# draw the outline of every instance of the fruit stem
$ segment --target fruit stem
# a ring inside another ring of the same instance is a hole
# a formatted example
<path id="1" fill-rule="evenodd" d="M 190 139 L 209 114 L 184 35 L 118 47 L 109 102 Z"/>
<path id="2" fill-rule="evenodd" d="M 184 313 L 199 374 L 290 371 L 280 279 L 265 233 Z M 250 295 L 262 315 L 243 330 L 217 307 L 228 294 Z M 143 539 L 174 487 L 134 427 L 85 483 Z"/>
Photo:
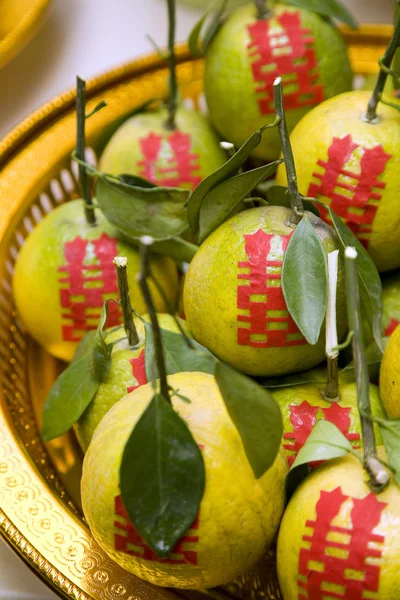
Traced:
<path id="1" fill-rule="evenodd" d="M 133 314 L 130 300 L 127 271 L 128 258 L 121 256 L 114 258 L 113 262 L 117 268 L 117 279 L 121 305 L 123 313 L 124 327 L 130 346 L 134 347 L 138 345 L 140 340 L 133 318 Z"/>
<path id="2" fill-rule="evenodd" d="M 331 402 L 339 400 L 338 358 L 338 341 L 337 334 L 336 311 L 337 282 L 338 272 L 338 257 L 339 251 L 335 250 L 328 254 L 328 298 L 326 316 L 326 351 L 328 371 L 328 379 L 323 395 L 325 399 Z"/>
<path id="3" fill-rule="evenodd" d="M 255 3 L 257 11 L 257 19 L 260 20 L 266 20 L 270 15 L 270 11 L 267 4 L 266 0 L 255 0 Z"/>
<path id="4" fill-rule="evenodd" d="M 77 76 L 76 83 L 77 81 L 76 104 L 77 128 L 76 155 L 81 161 L 85 161 L 85 123 L 86 117 L 85 113 L 86 101 L 86 82 Z M 79 163 L 79 176 L 82 194 L 85 204 L 85 216 L 86 220 L 89 225 L 96 225 L 96 218 L 86 169 L 84 165 Z"/>
<path id="5" fill-rule="evenodd" d="M 286 169 L 288 182 L 288 191 L 291 203 L 292 210 L 289 218 L 285 224 L 294 229 L 304 216 L 304 208 L 301 195 L 298 189 L 296 173 L 293 154 L 291 146 L 287 127 L 285 117 L 283 98 L 282 81 L 281 77 L 277 77 L 274 82 L 274 102 L 276 114 L 279 120 L 278 127 Z"/>
<path id="6" fill-rule="evenodd" d="M 346 278 L 347 305 L 349 325 L 353 332 L 352 345 L 356 376 L 358 401 L 364 450 L 364 466 L 370 477 L 369 485 L 377 494 L 385 488 L 389 481 L 389 475 L 387 471 L 377 458 L 375 437 L 371 415 L 371 409 L 369 391 L 370 385 L 360 315 L 360 302 L 358 276 L 356 261 L 357 253 L 356 248 L 347 246 L 345 250 Z"/>
<path id="7" fill-rule="evenodd" d="M 169 70 L 169 84 L 168 117 L 165 123 L 165 127 L 169 130 L 176 130 L 176 121 L 175 121 L 178 99 L 178 88 L 176 70 L 175 40 L 176 20 L 176 0 L 167 0 L 168 4 L 168 44 L 169 52 L 168 56 Z"/>
<path id="8" fill-rule="evenodd" d="M 396 19 L 395 28 L 391 39 L 383 56 L 379 61 L 380 71 L 371 97 L 368 103 L 365 119 L 367 122 L 372 123 L 376 122 L 377 116 L 377 107 L 384 89 L 391 65 L 397 49 L 400 45 L 400 11 Z"/>
<path id="9" fill-rule="evenodd" d="M 156 312 L 148 284 L 147 279 L 151 274 L 149 260 L 149 249 L 153 242 L 152 236 L 142 236 L 140 240 L 141 244 L 140 248 L 141 262 L 141 268 L 138 280 L 147 308 L 151 321 L 157 367 L 160 383 L 160 391 L 165 400 L 171 404 L 170 394 L 170 390 L 167 379 L 161 333 Z"/>

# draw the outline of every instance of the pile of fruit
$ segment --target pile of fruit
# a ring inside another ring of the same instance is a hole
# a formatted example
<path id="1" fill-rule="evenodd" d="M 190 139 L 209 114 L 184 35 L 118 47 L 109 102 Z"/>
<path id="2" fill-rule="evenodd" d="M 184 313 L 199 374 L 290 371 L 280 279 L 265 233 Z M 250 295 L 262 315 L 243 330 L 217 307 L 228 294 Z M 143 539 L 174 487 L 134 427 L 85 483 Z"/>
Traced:
<path id="1" fill-rule="evenodd" d="M 395 96 L 383 94 L 387 78 L 399 79 L 390 67 L 400 42 L 400 17 L 383 59 L 373 92 L 352 91 L 352 74 L 346 47 L 333 18 L 354 26 L 353 18 L 338 0 L 293 0 L 282 2 L 256 0 L 227 14 L 226 2 L 196 25 L 188 42 L 193 55 L 205 54 L 204 86 L 209 116 L 184 108 L 179 99 L 175 49 L 175 1 L 168 0 L 170 93 L 166 103 L 156 99 L 129 116 L 107 142 L 97 169 L 85 161 L 85 121 L 106 108 L 103 102 L 87 113 L 84 81 L 77 79 L 77 145 L 73 156 L 79 166 L 82 197 L 55 208 L 31 233 L 18 256 L 13 284 L 16 305 L 28 332 L 53 355 L 69 363 L 48 394 L 43 411 L 42 440 L 51 441 L 73 427 L 84 455 L 81 489 L 84 514 L 96 541 L 108 555 L 128 571 L 159 586 L 199 589 L 227 584 L 253 567 L 276 541 L 278 576 L 285 600 L 399 598 L 400 490 L 400 355 L 400 270 L 400 178 L 400 115 Z"/>

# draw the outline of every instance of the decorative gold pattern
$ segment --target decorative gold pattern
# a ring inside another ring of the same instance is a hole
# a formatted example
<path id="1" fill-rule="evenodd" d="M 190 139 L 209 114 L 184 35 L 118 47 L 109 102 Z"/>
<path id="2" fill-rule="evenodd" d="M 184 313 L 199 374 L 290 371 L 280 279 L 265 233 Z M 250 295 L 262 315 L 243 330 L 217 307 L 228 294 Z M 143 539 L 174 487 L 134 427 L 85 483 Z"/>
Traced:
<path id="1" fill-rule="evenodd" d="M 40 439 L 39 432 L 42 404 L 48 390 L 63 365 L 48 355 L 26 335 L 12 302 L 11 283 L 14 263 L 20 248 L 29 232 L 54 206 L 76 195 L 76 181 L 69 157 L 75 142 L 74 92 L 70 91 L 37 111 L 0 142 L 0 324 L 0 367 L 1 379 L 0 402 L 0 531 L 26 562 L 62 597 L 84 600 L 96 599 L 111 600 L 156 600 L 177 598 L 178 594 L 145 583 L 124 571 L 109 559 L 95 543 L 82 518 L 79 501 L 79 483 L 81 456 L 71 434 L 44 446 Z M 146 101 L 166 94 L 167 71 L 158 57 L 150 56 L 118 68 L 89 82 L 88 87 L 89 110 L 101 100 L 106 100 L 109 106 L 87 122 L 88 144 L 97 151 L 104 145 L 104 132 L 109 133 L 114 122 Z M 271 551 L 256 568 L 226 588 L 222 594 L 252 600 L 259 598 L 280 599 L 274 562 L 275 554 Z M 352 59 L 366 73 L 370 72 L 390 34 L 390 27 L 378 27 L 350 34 Z M 184 102 L 201 105 L 203 62 L 199 60 L 190 60 L 186 50 L 180 47 L 178 74 Z M 218 591 L 212 590 L 201 595 L 215 598 L 222 597 Z M 364 50 L 359 54 L 357 49 L 367 44 L 370 58 L 366 61 Z M 190 598 L 199 597 L 200 593 L 179 593 Z"/>

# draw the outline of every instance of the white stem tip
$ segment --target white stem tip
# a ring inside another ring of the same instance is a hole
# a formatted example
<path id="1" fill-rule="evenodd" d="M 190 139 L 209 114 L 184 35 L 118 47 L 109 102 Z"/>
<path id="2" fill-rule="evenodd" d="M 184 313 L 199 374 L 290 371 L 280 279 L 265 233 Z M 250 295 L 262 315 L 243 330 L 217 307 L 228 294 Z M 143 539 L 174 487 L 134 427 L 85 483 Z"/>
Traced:
<path id="1" fill-rule="evenodd" d="M 348 245 L 345 249 L 345 254 L 346 258 L 353 259 L 353 260 L 357 258 L 358 254 L 356 248 L 349 246 Z"/>
<path id="2" fill-rule="evenodd" d="M 140 243 L 146 246 L 149 246 L 153 244 L 154 240 L 153 236 L 145 235 L 140 238 Z"/>
<path id="3" fill-rule="evenodd" d="M 273 83 L 274 86 L 279 86 L 281 84 L 282 80 L 282 78 L 281 77 L 277 77 L 274 81 L 274 85 Z"/>
<path id="4" fill-rule="evenodd" d="M 127 257 L 123 256 L 119 256 L 114 258 L 113 263 L 118 267 L 126 267 L 128 263 L 128 261 Z"/>
<path id="5" fill-rule="evenodd" d="M 234 144 L 230 142 L 225 141 L 221 141 L 220 143 L 220 147 L 224 150 L 229 150 L 234 149 Z"/>

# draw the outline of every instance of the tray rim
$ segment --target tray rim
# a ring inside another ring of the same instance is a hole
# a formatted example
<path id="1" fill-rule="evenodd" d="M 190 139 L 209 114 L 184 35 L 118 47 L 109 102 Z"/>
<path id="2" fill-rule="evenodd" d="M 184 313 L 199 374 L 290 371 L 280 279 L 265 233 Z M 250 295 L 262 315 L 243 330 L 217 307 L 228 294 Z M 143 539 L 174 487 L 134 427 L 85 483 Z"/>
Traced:
<path id="1" fill-rule="evenodd" d="M 67 579 L 63 573 L 51 564 L 17 528 L 0 505 L 0 534 L 31 570 L 35 572 L 45 584 L 62 597 L 83 600 L 91 600 L 92 596 L 87 595 L 79 586 Z M 35 111 L 14 128 L 0 142 L 0 168 L 4 167 L 23 147 L 31 143 L 52 125 L 53 121 L 69 111 L 75 102 L 75 87 L 54 98 Z M 145 73 L 149 74 L 165 67 L 165 62 L 154 52 L 115 67 L 89 79 L 87 83 L 87 96 L 89 100 L 104 89 Z M 392 25 L 374 25 L 364 24 L 357 32 L 345 27 L 340 27 L 348 41 L 362 47 L 372 43 L 385 45 L 392 32 Z M 13 440 L 16 450 L 21 453 L 16 437 L 15 428 L 0 404 L 0 431 L 3 426 Z M 177 46 L 178 64 L 189 60 L 196 60 L 191 57 L 186 45 Z M 11 206 L 0 208 L 0 215 L 5 218 L 12 210 Z M 166 591 L 166 595 L 178 597 L 178 593 Z M 24 460 L 29 464 L 29 457 L 24 455 Z"/>
<path id="2" fill-rule="evenodd" d="M 19 21 L 17 26 L 10 30 L 0 42 L 0 69 L 6 65 L 17 56 L 22 49 L 31 41 L 43 23 L 52 0 L 37 0 L 24 16 Z"/>

